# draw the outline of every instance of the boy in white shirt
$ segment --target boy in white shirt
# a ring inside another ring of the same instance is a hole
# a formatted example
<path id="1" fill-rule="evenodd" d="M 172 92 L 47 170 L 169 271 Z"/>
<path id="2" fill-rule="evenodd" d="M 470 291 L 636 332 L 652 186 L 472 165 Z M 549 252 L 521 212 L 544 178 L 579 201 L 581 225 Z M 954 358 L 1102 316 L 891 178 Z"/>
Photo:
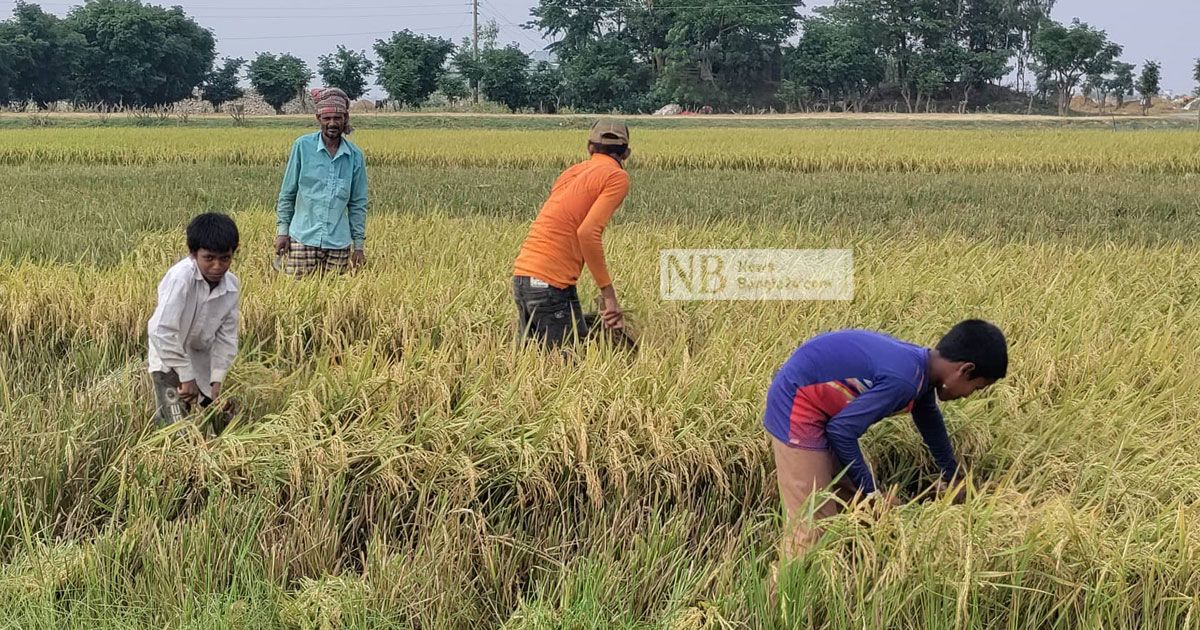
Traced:
<path id="1" fill-rule="evenodd" d="M 239 229 L 230 217 L 217 213 L 206 213 L 195 217 L 185 230 L 190 255 L 171 267 L 158 286 L 157 307 L 148 323 L 148 364 L 154 387 L 157 406 L 156 418 L 160 426 L 179 421 L 196 404 L 206 408 L 220 396 L 225 377 L 236 356 L 239 321 L 239 280 L 229 269 L 239 244 Z"/>

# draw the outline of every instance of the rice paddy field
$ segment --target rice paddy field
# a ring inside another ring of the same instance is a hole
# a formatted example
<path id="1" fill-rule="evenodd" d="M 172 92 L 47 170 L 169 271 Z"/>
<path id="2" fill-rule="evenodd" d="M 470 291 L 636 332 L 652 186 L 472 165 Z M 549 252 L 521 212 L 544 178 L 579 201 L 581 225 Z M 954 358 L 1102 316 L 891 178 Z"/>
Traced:
<path id="1" fill-rule="evenodd" d="M 586 132 L 578 128 L 361 128 L 351 137 L 367 154 L 371 196 L 366 269 L 352 276 L 297 282 L 275 276 L 270 263 L 275 200 L 290 142 L 307 128 L 7 128 L 0 153 L 0 628 L 1200 628 L 1200 250 L 1200 132 L 1180 130 L 825 128 L 640 128 L 633 122 L 632 192 L 605 234 L 610 270 L 642 342 L 636 353 L 594 344 L 571 362 L 516 346 L 509 276 L 516 250 L 559 168 L 583 157 Z M 977 397 L 943 406 L 955 447 L 974 484 L 966 504 L 916 500 L 937 469 L 904 415 L 875 426 L 863 441 L 882 482 L 896 485 L 905 505 L 882 514 L 837 516 L 818 547 L 781 577 L 778 601 L 769 607 L 766 583 L 780 517 L 770 449 L 760 421 L 766 391 L 776 367 L 809 335 L 840 327 L 869 327 L 927 345 L 968 316 L 1000 324 L 1010 340 L 1010 377 Z M 199 417 L 183 431 L 155 429 L 145 361 L 145 327 L 162 273 L 185 252 L 183 225 L 203 210 L 231 213 L 244 237 L 233 271 L 243 280 L 241 350 L 225 391 L 243 402 L 243 416 L 217 438 L 204 435 Z M 850 248 L 855 256 L 855 298 L 848 302 L 675 302 L 659 299 L 659 250 L 693 248 Z M 586 303 L 597 292 L 587 279 L 579 286 Z"/>

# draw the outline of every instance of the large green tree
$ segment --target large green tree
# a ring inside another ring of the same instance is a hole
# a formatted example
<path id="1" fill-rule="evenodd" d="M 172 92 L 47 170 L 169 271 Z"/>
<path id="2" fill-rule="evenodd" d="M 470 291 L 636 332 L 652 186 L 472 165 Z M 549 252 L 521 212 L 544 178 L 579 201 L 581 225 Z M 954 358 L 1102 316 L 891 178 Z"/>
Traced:
<path id="1" fill-rule="evenodd" d="M 479 61 L 482 92 L 488 100 L 500 103 L 515 111 L 528 105 L 529 97 L 528 69 L 530 64 L 530 58 L 514 44 L 501 48 L 497 47 L 481 52 Z"/>
<path id="2" fill-rule="evenodd" d="M 582 45 L 574 54 L 560 61 L 563 100 L 574 108 L 582 111 L 603 112 L 614 110 L 635 111 L 643 105 L 652 83 L 652 69 L 636 57 L 626 42 L 614 35 L 606 35 Z"/>
<path id="3" fill-rule="evenodd" d="M 365 51 L 349 51 L 345 46 L 339 45 L 334 53 L 320 56 L 318 66 L 318 72 L 326 86 L 338 88 L 345 92 L 351 101 L 357 100 L 365 93 L 368 82 L 368 76 L 374 69 L 374 64 L 367 56 Z"/>
<path id="4" fill-rule="evenodd" d="M 1142 114 L 1146 115 L 1152 103 L 1153 97 L 1158 95 L 1161 91 L 1161 64 L 1156 61 L 1146 61 L 1140 74 L 1137 81 L 1136 88 L 1141 97 Z"/>
<path id="5" fill-rule="evenodd" d="M 438 91 L 443 95 L 451 102 L 457 102 L 466 100 L 471 96 L 471 92 L 464 77 L 459 74 L 444 73 L 439 80 L 438 85 Z"/>
<path id="6" fill-rule="evenodd" d="M 877 51 L 885 61 L 886 80 L 897 89 L 909 112 L 918 108 L 922 93 L 929 93 L 940 90 L 948 79 L 945 60 L 934 55 L 935 48 L 922 40 L 945 41 L 950 39 L 950 24 L 939 23 L 932 17 L 938 14 L 937 5 L 916 0 L 846 0 L 818 10 L 818 14 L 838 28 L 836 39 L 851 38 L 860 40 L 860 46 Z M 821 38 L 829 38 L 832 32 L 821 33 Z M 819 29 L 826 27 L 814 23 Z"/>
<path id="7" fill-rule="evenodd" d="M 530 12 L 532 20 L 528 25 L 557 40 L 547 47 L 561 59 L 568 59 L 574 56 L 578 50 L 585 47 L 591 42 L 606 35 L 619 33 L 625 21 L 625 12 L 637 3 L 620 0 L 541 0 Z"/>
<path id="8" fill-rule="evenodd" d="M 1109 78 L 1103 73 L 1098 74 L 1088 73 L 1085 77 L 1082 84 L 1082 94 L 1086 101 L 1094 99 L 1098 108 L 1099 113 L 1103 114 L 1106 106 L 1107 99 L 1109 95 Z"/>
<path id="9" fill-rule="evenodd" d="M 796 30 L 799 2 L 761 2 L 746 0 L 608 0 L 542 0 L 532 11 L 532 26 L 556 41 L 548 47 L 557 56 L 562 70 L 564 99 L 576 107 L 595 111 L 617 107 L 634 110 L 650 107 L 649 92 L 657 102 L 675 101 L 690 105 L 736 106 L 767 103 L 772 99 L 781 74 L 783 41 Z"/>
<path id="10" fill-rule="evenodd" d="M 0 106 L 15 100 L 13 88 L 17 74 L 16 66 L 17 60 L 27 55 L 18 42 L 16 37 L 10 34 L 11 26 L 6 23 L 0 23 Z"/>
<path id="11" fill-rule="evenodd" d="M 389 40 L 378 40 L 374 47 L 380 60 L 377 83 L 387 92 L 390 99 L 400 104 L 416 106 L 423 104 L 438 87 L 441 78 L 445 72 L 444 65 L 448 56 L 454 51 L 453 42 L 442 38 L 415 34 L 407 29 L 393 34 Z"/>
<path id="12" fill-rule="evenodd" d="M 239 84 L 238 75 L 247 62 L 241 58 L 225 58 L 221 66 L 210 72 L 206 78 L 201 88 L 201 97 L 218 110 L 225 103 L 242 97 L 244 93 Z"/>
<path id="13" fill-rule="evenodd" d="M 144 106 L 167 104 L 189 97 L 210 71 L 215 57 L 215 41 L 212 33 L 200 26 L 178 7 L 166 8 L 144 4 L 138 0 L 91 0 L 69 12 L 65 23 L 84 38 L 83 56 L 77 67 L 75 83 L 77 98 L 85 101 Z"/>
<path id="14" fill-rule="evenodd" d="M 1068 115 L 1074 90 L 1079 84 L 1080 80 L 1095 63 L 1098 56 L 1107 54 L 1111 45 L 1105 32 L 1077 20 L 1068 27 L 1057 23 L 1046 24 L 1036 35 L 1033 52 L 1035 60 L 1046 76 L 1050 78 L 1057 94 L 1057 103 L 1059 115 Z"/>
<path id="15" fill-rule="evenodd" d="M 543 61 L 537 63 L 529 73 L 529 104 L 541 113 L 555 113 L 561 105 L 563 89 L 562 73 L 559 69 Z"/>
<path id="16" fill-rule="evenodd" d="M 0 25 L 0 75 L 6 78 L 8 94 L 4 100 L 33 101 L 37 106 L 43 108 L 52 102 L 71 98 L 74 94 L 73 80 L 83 52 L 84 40 L 61 19 L 44 11 L 36 5 L 18 2 L 13 12 L 13 17 Z"/>
<path id="17" fill-rule="evenodd" d="M 716 0 L 655 0 L 653 10 L 668 27 L 665 34 L 666 60 L 654 91 L 663 99 L 692 105 L 711 104 L 724 107 L 763 104 L 773 98 L 782 65 L 781 45 L 795 32 L 799 19 L 797 10 L 801 3 Z"/>
<path id="18" fill-rule="evenodd" d="M 274 108 L 277 114 L 282 114 L 283 105 L 302 94 L 303 90 L 313 78 L 313 74 L 304 61 L 290 54 L 281 54 L 277 56 L 271 53 L 259 53 L 247 68 L 247 76 L 252 86 L 266 102 Z"/>
<path id="19" fill-rule="evenodd" d="M 1134 75 L 1135 65 L 1118 61 L 1114 61 L 1112 65 L 1111 74 L 1107 85 L 1109 93 L 1113 95 L 1116 101 L 1117 110 L 1123 106 L 1126 97 L 1133 94 L 1135 85 Z"/>
<path id="20" fill-rule="evenodd" d="M 477 42 L 473 42 L 470 37 L 465 37 L 457 48 L 452 54 L 450 63 L 465 82 L 472 95 L 478 100 L 482 70 L 476 51 L 485 51 L 495 47 L 498 40 L 499 32 L 498 23 L 494 20 L 490 20 L 481 25 Z"/>
<path id="21" fill-rule="evenodd" d="M 540 94 L 540 101 L 534 101 L 533 79 L 537 79 L 539 88 L 546 88 L 558 78 L 548 65 L 530 71 L 531 58 L 514 44 L 502 47 L 498 45 L 498 29 L 494 21 L 485 25 L 481 32 L 478 57 L 469 41 L 464 41 L 453 57 L 452 64 L 460 75 L 469 81 L 473 89 L 477 85 L 485 99 L 508 106 L 512 111 L 532 105 L 544 104 L 550 95 Z"/>
<path id="22" fill-rule="evenodd" d="M 865 49 L 873 50 L 885 60 L 883 91 L 898 94 L 909 111 L 920 110 L 923 99 L 927 104 L 937 97 L 956 97 L 961 111 L 965 111 L 975 91 L 998 81 L 1010 71 L 1009 61 L 1021 46 L 1021 5 L 1013 0 L 844 0 L 817 10 L 819 16 L 837 25 Z"/>
<path id="23" fill-rule="evenodd" d="M 810 94 L 832 107 L 836 102 L 845 111 L 863 109 L 872 92 L 884 77 L 885 67 L 884 59 L 855 26 L 846 22 L 826 17 L 806 18 L 802 36 L 794 49 L 788 51 L 784 75 L 790 83 L 788 89 L 793 92 L 800 88 L 799 94 Z"/>
<path id="24" fill-rule="evenodd" d="M 464 82 L 469 93 L 477 98 L 480 85 L 481 68 L 470 38 L 464 38 L 451 57 L 450 63 L 457 74 Z"/>
<path id="25" fill-rule="evenodd" d="M 954 41 L 961 53 L 955 58 L 956 84 L 961 95 L 960 110 L 964 113 L 974 90 L 997 82 L 1014 69 L 1008 64 L 1017 51 L 1019 40 L 1019 25 L 1012 14 L 1007 11 L 1009 4 L 1006 0 L 970 0 L 962 3 L 960 13 L 948 12 L 954 27 L 952 32 Z"/>
<path id="26" fill-rule="evenodd" d="M 1118 58 L 1123 51 L 1122 47 L 1114 43 L 1109 43 L 1086 64 L 1083 86 L 1085 99 L 1094 93 L 1098 96 L 1099 108 L 1102 113 L 1105 106 L 1105 102 L 1111 85 L 1107 77 L 1113 70 Z"/>
<path id="27" fill-rule="evenodd" d="M 1036 91 L 1027 86 L 1026 73 L 1033 54 L 1034 41 L 1038 32 L 1048 22 L 1057 0 L 1002 0 L 1003 14 L 1012 28 L 1011 34 L 1015 39 L 1013 47 L 1016 55 L 1016 86 L 1018 90 Z"/>

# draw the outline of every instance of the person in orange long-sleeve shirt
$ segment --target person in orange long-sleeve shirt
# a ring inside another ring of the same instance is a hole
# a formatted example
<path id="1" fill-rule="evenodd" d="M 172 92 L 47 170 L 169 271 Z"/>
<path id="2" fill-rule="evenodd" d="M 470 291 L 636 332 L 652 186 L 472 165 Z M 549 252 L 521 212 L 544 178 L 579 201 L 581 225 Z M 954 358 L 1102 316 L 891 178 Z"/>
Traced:
<path id="1" fill-rule="evenodd" d="M 625 322 L 606 263 L 601 237 L 609 220 L 624 200 L 629 190 L 629 179 L 624 165 L 630 154 L 628 128 L 624 122 L 602 119 L 593 124 L 588 141 L 589 159 L 569 168 L 559 176 L 523 243 L 513 269 L 513 289 L 522 337 L 535 338 L 552 348 L 570 339 L 583 340 L 591 333 L 575 288 L 585 264 L 602 295 L 601 325 L 609 329 L 624 329 Z"/>

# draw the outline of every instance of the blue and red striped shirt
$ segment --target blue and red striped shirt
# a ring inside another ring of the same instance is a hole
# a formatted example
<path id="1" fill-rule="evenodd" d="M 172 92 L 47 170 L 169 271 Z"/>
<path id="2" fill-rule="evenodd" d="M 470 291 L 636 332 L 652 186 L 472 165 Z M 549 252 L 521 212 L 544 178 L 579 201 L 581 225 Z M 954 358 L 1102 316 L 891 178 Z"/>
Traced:
<path id="1" fill-rule="evenodd" d="M 947 481 L 953 479 L 957 465 L 929 375 L 929 349 L 902 341 L 881 333 L 862 330 L 841 330 L 816 336 L 799 347 L 776 374 L 768 392 L 764 426 L 777 439 L 794 447 L 831 450 L 848 470 L 848 477 L 866 494 L 875 490 L 875 483 L 858 441 L 872 425 L 890 416 L 905 412 L 911 413 L 916 426 Z"/>

